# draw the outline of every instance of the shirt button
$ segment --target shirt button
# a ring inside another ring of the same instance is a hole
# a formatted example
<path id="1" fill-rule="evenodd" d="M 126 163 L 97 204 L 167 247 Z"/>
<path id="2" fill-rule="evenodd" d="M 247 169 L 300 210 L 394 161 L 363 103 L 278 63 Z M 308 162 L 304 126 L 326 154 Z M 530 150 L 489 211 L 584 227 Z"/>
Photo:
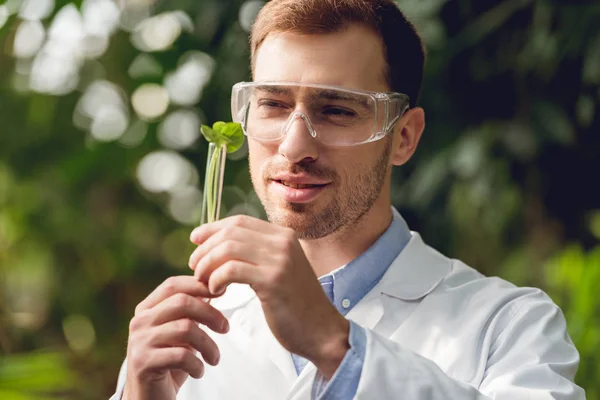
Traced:
<path id="1" fill-rule="evenodd" d="M 345 308 L 349 308 L 351 303 L 349 299 L 345 298 L 347 299 L 343 299 L 342 304 L 343 307 Z"/>

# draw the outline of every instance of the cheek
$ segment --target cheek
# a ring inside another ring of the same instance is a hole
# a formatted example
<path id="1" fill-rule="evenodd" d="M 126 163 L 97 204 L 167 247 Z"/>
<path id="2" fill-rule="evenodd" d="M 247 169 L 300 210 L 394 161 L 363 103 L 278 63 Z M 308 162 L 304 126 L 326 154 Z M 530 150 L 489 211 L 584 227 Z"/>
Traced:
<path id="1" fill-rule="evenodd" d="M 255 187 L 261 180 L 261 172 L 260 168 L 261 164 L 258 160 L 257 162 L 256 156 L 251 153 L 249 153 L 249 170 L 252 181 Z"/>
<path id="2" fill-rule="evenodd" d="M 392 147 L 382 146 L 375 147 L 367 145 L 359 151 L 344 152 L 340 157 L 336 157 L 337 172 L 340 177 L 340 183 L 346 191 L 353 192 L 359 190 L 363 190 L 366 186 L 379 184 L 381 179 L 384 179 L 388 172 L 389 156 L 390 158 L 389 149 Z"/>
<path id="3" fill-rule="evenodd" d="M 367 148 L 368 145 L 362 145 L 366 147 L 358 146 L 361 151 L 350 151 L 338 154 L 336 157 L 336 163 L 338 172 L 345 181 L 351 181 L 355 178 L 373 170 L 377 162 L 375 154 L 375 149 Z"/>
<path id="4" fill-rule="evenodd" d="M 271 156 L 270 153 L 266 147 L 262 145 L 251 140 L 250 139 L 248 143 L 249 147 L 249 168 L 252 179 L 255 185 L 262 182 L 262 174 L 263 170 L 266 166 L 268 161 Z"/>

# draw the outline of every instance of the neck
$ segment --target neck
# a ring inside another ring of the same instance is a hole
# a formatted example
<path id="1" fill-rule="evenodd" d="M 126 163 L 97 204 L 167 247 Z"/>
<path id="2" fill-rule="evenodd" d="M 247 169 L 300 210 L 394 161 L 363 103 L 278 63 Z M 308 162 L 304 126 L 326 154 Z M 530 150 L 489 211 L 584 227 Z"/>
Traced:
<path id="1" fill-rule="evenodd" d="M 376 203 L 370 210 L 351 226 L 346 227 L 338 232 L 323 238 L 311 240 L 301 240 L 300 242 L 307 258 L 313 268 L 315 274 L 319 277 L 323 276 L 355 259 L 368 249 L 388 228 L 392 219 L 391 204 L 378 205 Z"/>

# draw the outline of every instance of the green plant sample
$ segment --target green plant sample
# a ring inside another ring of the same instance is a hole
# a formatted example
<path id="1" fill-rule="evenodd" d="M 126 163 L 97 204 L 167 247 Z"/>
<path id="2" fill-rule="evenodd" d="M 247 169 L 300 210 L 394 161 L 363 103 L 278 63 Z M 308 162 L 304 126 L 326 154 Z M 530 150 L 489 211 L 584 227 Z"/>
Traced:
<path id="1" fill-rule="evenodd" d="M 239 123 L 218 121 L 211 127 L 204 125 L 201 126 L 201 132 L 208 142 L 212 144 L 209 148 L 207 159 L 205 182 L 203 196 L 202 218 L 201 223 L 210 223 L 217 220 L 220 207 L 221 197 L 223 182 L 223 173 L 226 159 L 225 152 L 230 153 L 234 152 L 240 148 L 244 140 L 244 136 L 242 128 Z"/>

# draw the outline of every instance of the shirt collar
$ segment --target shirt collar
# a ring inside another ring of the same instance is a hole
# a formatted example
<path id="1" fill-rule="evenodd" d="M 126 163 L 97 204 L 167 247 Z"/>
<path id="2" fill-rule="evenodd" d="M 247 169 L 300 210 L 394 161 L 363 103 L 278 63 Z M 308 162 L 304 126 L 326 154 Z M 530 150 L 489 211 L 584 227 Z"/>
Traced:
<path id="1" fill-rule="evenodd" d="M 344 315 L 356 304 L 375 286 L 410 240 L 411 234 L 407 224 L 396 209 L 392 207 L 393 217 L 388 229 L 363 253 L 351 262 L 319 278 L 321 284 L 328 284 L 333 281 L 333 303 L 340 313 Z"/>

